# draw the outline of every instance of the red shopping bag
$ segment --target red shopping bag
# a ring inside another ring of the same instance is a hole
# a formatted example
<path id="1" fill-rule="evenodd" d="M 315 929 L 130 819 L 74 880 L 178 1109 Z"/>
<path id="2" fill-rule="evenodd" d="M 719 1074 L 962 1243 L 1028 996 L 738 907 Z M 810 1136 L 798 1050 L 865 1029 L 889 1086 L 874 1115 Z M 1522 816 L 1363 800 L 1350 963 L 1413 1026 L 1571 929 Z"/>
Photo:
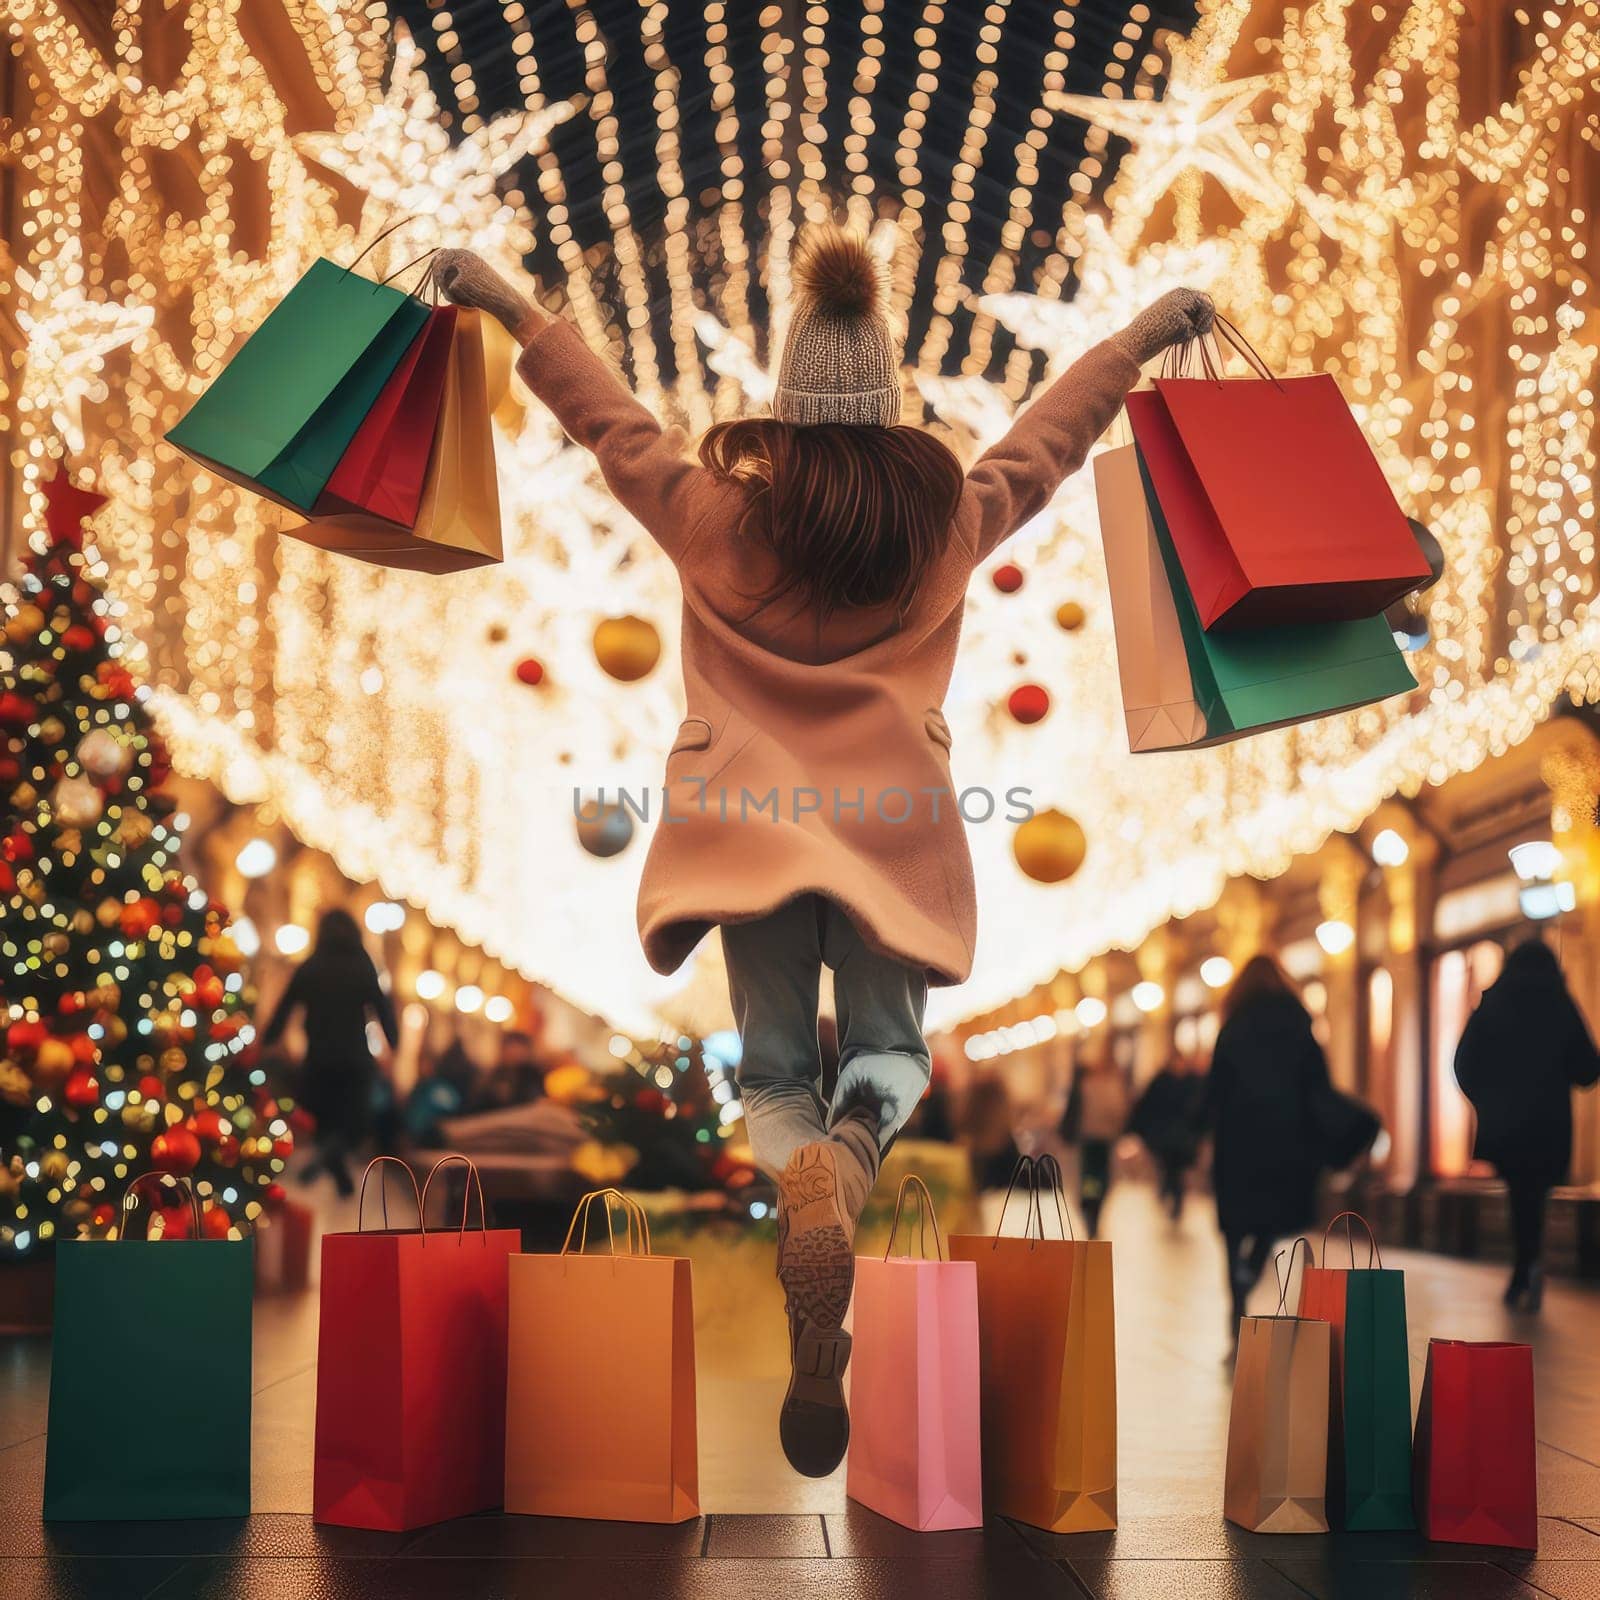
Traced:
<path id="1" fill-rule="evenodd" d="M 455 306 L 434 307 L 421 334 L 414 340 L 350 442 L 313 509 L 316 516 L 364 512 L 409 529 L 415 524 L 439 421 L 457 316 Z"/>
<path id="2" fill-rule="evenodd" d="M 368 1167 L 391 1160 L 409 1175 L 417 1199 L 419 1227 L 368 1232 L 359 1231 L 324 1235 L 322 1244 L 313 1502 L 315 1521 L 396 1532 L 499 1506 L 503 1497 L 509 1257 L 520 1249 L 520 1233 L 482 1227 L 482 1192 L 476 1171 L 464 1157 L 448 1157 L 434 1168 L 420 1196 L 405 1163 L 383 1156 Z M 463 1161 L 470 1176 L 459 1229 L 429 1231 L 422 1221 L 427 1189 L 442 1166 Z M 478 1191 L 480 1228 L 467 1230 L 467 1209 L 473 1187 Z"/>
<path id="3" fill-rule="evenodd" d="M 1538 1533 L 1533 1366 L 1531 1345 L 1431 1339 L 1429 1345 L 1414 1445 L 1414 1488 L 1418 1526 L 1425 1537 L 1433 1540 L 1536 1549 Z"/>
<path id="4" fill-rule="evenodd" d="M 1361 429 L 1329 374 L 1275 379 L 1230 326 L 1219 323 L 1226 337 L 1255 363 L 1259 376 L 1223 379 L 1209 355 L 1207 377 L 1158 377 L 1153 393 L 1130 396 L 1129 415 L 1204 629 L 1358 620 L 1375 615 L 1430 577 L 1428 565 Z"/>
<path id="5" fill-rule="evenodd" d="M 980 1376 L 977 1269 L 974 1262 L 945 1260 L 931 1197 L 920 1177 L 909 1175 L 901 1181 L 890 1239 L 883 1258 L 858 1258 L 855 1269 L 847 1494 L 883 1516 L 920 1531 L 981 1527 Z M 892 1258 L 906 1192 L 912 1184 L 918 1189 L 925 1257 L 927 1223 L 933 1225 L 934 1259 Z"/>

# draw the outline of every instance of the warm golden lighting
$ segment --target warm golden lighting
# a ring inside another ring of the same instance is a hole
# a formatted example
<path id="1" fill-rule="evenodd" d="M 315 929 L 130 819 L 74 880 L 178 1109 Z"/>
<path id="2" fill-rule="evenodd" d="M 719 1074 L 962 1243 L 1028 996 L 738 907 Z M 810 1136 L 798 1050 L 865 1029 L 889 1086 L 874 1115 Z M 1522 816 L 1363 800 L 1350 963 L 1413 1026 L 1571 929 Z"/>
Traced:
<path id="1" fill-rule="evenodd" d="M 101 570 L 182 768 L 271 813 L 358 878 L 637 1033 L 693 979 L 649 974 L 630 934 L 644 838 L 604 860 L 579 843 L 572 792 L 655 787 L 679 715 L 676 577 L 544 412 L 515 395 L 496 413 L 507 563 L 446 579 L 380 571 L 276 538 L 281 513 L 176 456 L 161 435 L 318 254 L 348 262 L 390 222 L 410 219 L 362 262 L 381 277 L 439 244 L 475 247 L 508 271 L 541 239 L 565 275 L 530 288 L 627 367 L 642 398 L 689 434 L 768 398 L 773 351 L 762 305 L 782 327 L 795 230 L 830 211 L 868 228 L 888 267 L 895 316 L 920 330 L 908 353 L 907 419 L 943 428 L 967 455 L 1001 432 L 1034 387 L 1175 282 L 1209 289 L 1278 371 L 1333 370 L 1405 508 L 1437 533 L 1449 564 L 1423 605 L 1433 642 L 1413 656 L 1422 688 L 1406 701 L 1200 753 L 1126 755 L 1091 482 L 1080 473 L 1001 555 L 1027 575 L 1014 593 L 975 584 L 949 714 L 957 783 L 1031 787 L 1035 804 L 1081 823 L 1087 853 L 1071 880 L 1045 886 L 1022 875 L 1003 822 L 971 827 L 983 920 L 977 967 L 965 991 L 936 996 L 936 1020 L 986 1008 L 1215 899 L 1230 875 L 1271 876 L 1396 793 L 1411 794 L 1523 741 L 1562 693 L 1600 698 L 1594 599 L 1596 296 L 1588 258 L 1600 156 L 1600 2 L 1515 14 L 1513 64 L 1488 100 L 1466 63 L 1485 41 L 1460 0 L 1363 9 L 1209 3 L 1192 35 L 1145 56 L 1133 23 L 1094 92 L 1065 92 L 1078 10 L 972 4 L 870 2 L 846 34 L 825 5 L 736 7 L 710 0 L 681 31 L 660 2 L 637 8 L 650 95 L 619 101 L 598 22 L 579 7 L 570 22 L 584 56 L 582 98 L 551 102 L 523 6 L 503 7 L 525 109 L 488 118 L 449 13 L 416 42 L 367 0 L 286 7 L 271 30 L 242 29 L 238 0 L 121 8 L 91 37 L 53 0 L 4 0 L 20 94 L 5 146 L 22 214 L 0 337 L 19 359 L 4 377 L 12 462 L 31 493 L 62 439 L 112 500 L 95 526 Z M 593 642 L 605 618 L 639 619 L 659 636 L 660 664 L 632 682 L 607 674 Z M 1038 206 L 1041 165 L 1066 123 L 1091 126 L 1061 211 Z M 947 170 L 925 159 L 930 111 L 957 84 L 964 101 Z M 985 167 L 1004 162 L 999 250 L 969 230 Z M 1034 727 L 1004 713 L 1021 656 L 1057 710 Z M 647 149 L 661 215 L 635 218 L 622 162 Z M 687 119 L 673 52 L 689 49 L 711 94 Z M 717 151 L 718 187 L 686 193 L 687 141 Z M 734 97 L 733 34 L 760 46 L 760 78 Z M 585 249 L 573 229 L 579 201 L 604 213 L 608 242 Z M 441 108 L 422 68 L 424 47 L 447 61 L 455 104 Z M 909 95 L 880 92 L 887 51 L 916 63 Z M 997 106 L 1030 108 L 1022 138 L 994 139 Z M 582 197 L 557 151 L 585 149 Z M 1032 238 L 1050 241 L 1042 266 L 1018 266 Z M 1129 148 L 1107 191 L 1111 138 Z"/>

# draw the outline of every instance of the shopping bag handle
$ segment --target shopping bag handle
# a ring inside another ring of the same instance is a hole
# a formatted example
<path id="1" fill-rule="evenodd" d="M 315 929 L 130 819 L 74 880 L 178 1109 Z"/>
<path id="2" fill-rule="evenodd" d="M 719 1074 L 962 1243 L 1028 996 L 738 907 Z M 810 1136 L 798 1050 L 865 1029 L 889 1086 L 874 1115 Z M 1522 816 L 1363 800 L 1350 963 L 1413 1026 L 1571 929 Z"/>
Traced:
<path id="1" fill-rule="evenodd" d="M 202 1221 L 200 1205 L 193 1184 L 187 1177 L 152 1169 L 132 1178 L 126 1188 L 121 1201 L 121 1212 L 124 1219 L 137 1207 L 139 1186 L 149 1179 L 155 1179 L 158 1185 L 169 1182 L 187 1192 L 194 1223 L 194 1239 L 202 1238 Z M 124 1229 L 119 1226 L 118 1239 L 125 1237 Z M 148 1239 L 149 1216 L 147 1212 L 146 1227 Z"/>
<path id="2" fill-rule="evenodd" d="M 1354 1240 L 1352 1223 L 1359 1222 L 1366 1234 L 1369 1244 L 1369 1254 L 1367 1269 L 1371 1269 L 1375 1263 L 1378 1268 L 1382 1268 L 1381 1252 L 1370 1224 L 1361 1214 L 1352 1210 L 1346 1210 L 1337 1214 L 1328 1224 L 1324 1236 L 1323 1265 L 1327 1264 L 1330 1237 L 1334 1227 L 1341 1221 L 1345 1222 L 1351 1262 L 1350 1270 L 1355 1270 Z"/>
<path id="3" fill-rule="evenodd" d="M 401 1167 L 411 1184 L 417 1205 L 418 1226 L 425 1231 L 422 1218 L 422 1198 L 417 1189 L 415 1174 L 407 1163 L 394 1156 L 377 1156 L 369 1162 L 363 1174 L 358 1199 L 358 1221 L 357 1232 L 364 1232 L 364 1200 L 367 1182 L 373 1169 L 387 1162 Z M 389 1228 L 386 1185 L 380 1176 L 380 1197 L 384 1230 Z"/>
<path id="4" fill-rule="evenodd" d="M 367 244 L 350 264 L 342 270 L 353 276 L 355 267 L 382 241 L 400 228 L 418 220 L 416 216 L 406 216 L 392 223 L 381 231 Z"/>
<path id="5" fill-rule="evenodd" d="M 1274 1269 L 1279 1288 L 1277 1316 L 1282 1317 L 1292 1314 L 1287 1311 L 1288 1288 L 1292 1279 L 1296 1255 L 1301 1246 L 1305 1246 L 1305 1262 L 1307 1266 L 1314 1265 L 1312 1247 L 1308 1238 L 1303 1235 L 1295 1239 L 1287 1252 L 1288 1262 L 1286 1269 L 1279 1266 L 1286 1253 L 1280 1249 L 1274 1256 Z"/>
<path id="6" fill-rule="evenodd" d="M 884 1255 L 886 1261 L 892 1256 L 907 1192 L 914 1189 L 917 1195 L 918 1213 L 918 1247 L 921 1253 L 921 1259 L 926 1260 L 926 1231 L 931 1222 L 936 1254 L 934 1259 L 941 1261 L 947 1260 L 932 1197 L 924 1180 L 918 1174 L 907 1174 L 900 1182 L 889 1240 Z"/>
<path id="7" fill-rule="evenodd" d="M 386 285 L 396 278 L 423 262 L 430 262 L 416 291 L 409 291 L 419 298 L 424 287 L 430 291 L 430 303 L 436 307 L 438 303 L 437 287 L 431 259 L 438 253 L 439 246 L 430 248 L 377 281 L 381 285 Z"/>
<path id="8" fill-rule="evenodd" d="M 639 1203 L 613 1187 L 587 1192 L 578 1203 L 560 1253 L 564 1256 L 570 1253 L 574 1232 L 578 1233 L 577 1254 L 582 1255 L 585 1250 L 591 1207 L 596 1200 L 602 1200 L 611 1254 L 616 1255 L 611 1207 L 613 1200 L 620 1206 L 627 1221 L 627 1254 L 653 1254 L 648 1219 Z M 634 1230 L 637 1221 L 642 1250 L 636 1250 Z"/>
<path id="9" fill-rule="evenodd" d="M 997 1248 L 999 1239 L 1003 1236 L 1005 1212 L 1019 1179 L 1027 1175 L 1029 1197 L 1023 1236 L 1031 1244 L 1045 1240 L 1039 1181 L 1041 1175 L 1049 1177 L 1051 1192 L 1055 1200 L 1061 1237 L 1075 1239 L 1075 1229 L 1072 1223 L 1069 1208 L 1065 1207 L 1060 1164 L 1052 1154 L 1047 1153 L 1037 1158 L 1024 1155 L 1019 1158 L 1006 1192 L 991 1248 Z M 1034 1235 L 1035 1216 L 1039 1234 Z"/>
<path id="10" fill-rule="evenodd" d="M 487 1245 L 487 1228 L 485 1204 L 480 1174 L 474 1162 L 461 1153 L 442 1157 L 433 1167 L 424 1182 L 418 1202 L 422 1229 L 425 1239 L 428 1231 L 426 1224 L 426 1202 L 431 1183 L 441 1169 L 455 1163 L 462 1163 L 468 1169 L 469 1181 L 464 1187 L 462 1217 L 458 1233 L 458 1240 L 464 1241 L 472 1195 L 475 1188 L 478 1203 L 480 1239 Z"/>
<path id="11" fill-rule="evenodd" d="M 1219 311 L 1214 313 L 1213 330 L 1209 335 L 1193 335 L 1169 347 L 1163 363 L 1162 377 L 1183 375 L 1190 348 L 1196 347 L 1205 378 L 1213 382 L 1223 382 L 1222 357 L 1219 340 L 1224 341 L 1241 355 L 1257 376 L 1270 382 L 1282 393 L 1283 385 L 1264 360 L 1234 324 Z M 1175 363 L 1179 371 L 1169 371 L 1168 366 Z"/>
<path id="12" fill-rule="evenodd" d="M 1058 1230 L 1061 1237 L 1075 1242 L 1075 1228 L 1072 1221 L 1070 1208 L 1065 1201 L 1063 1176 L 1060 1164 L 1054 1154 L 1047 1152 L 1037 1159 L 1037 1173 L 1050 1179 L 1050 1191 L 1055 1201 L 1058 1220 Z M 1042 1204 L 1035 1189 L 1040 1242 L 1045 1239 Z"/>
<path id="13" fill-rule="evenodd" d="M 1006 1211 L 1019 1179 L 1027 1174 L 1029 1201 L 1025 1218 L 1024 1237 L 1031 1235 L 1031 1219 L 1036 1186 L 1034 1174 L 1035 1162 L 1031 1156 L 1021 1155 L 1013 1169 L 1013 1175 L 1007 1188 L 998 1219 L 992 1248 L 997 1248 L 998 1241 L 1003 1234 Z"/>

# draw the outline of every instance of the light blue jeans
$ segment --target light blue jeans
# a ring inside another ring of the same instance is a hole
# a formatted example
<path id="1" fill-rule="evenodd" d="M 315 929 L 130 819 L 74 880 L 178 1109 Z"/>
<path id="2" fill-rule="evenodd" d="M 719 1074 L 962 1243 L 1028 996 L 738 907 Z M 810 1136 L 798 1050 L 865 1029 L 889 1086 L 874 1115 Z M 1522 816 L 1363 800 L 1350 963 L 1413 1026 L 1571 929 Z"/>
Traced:
<path id="1" fill-rule="evenodd" d="M 921 1027 L 927 996 L 926 973 L 870 950 L 846 914 L 823 896 L 805 895 L 764 918 L 722 926 L 722 937 L 734 1016 L 743 1046 L 738 1078 L 750 1144 L 757 1164 L 776 1176 L 799 1146 L 822 1139 L 839 1118 L 862 1106 L 876 1112 L 879 1149 L 883 1150 L 906 1122 L 928 1086 L 931 1060 Z M 839 1045 L 839 1072 L 831 1104 L 824 1105 L 817 1028 L 821 969 L 832 970 Z"/>

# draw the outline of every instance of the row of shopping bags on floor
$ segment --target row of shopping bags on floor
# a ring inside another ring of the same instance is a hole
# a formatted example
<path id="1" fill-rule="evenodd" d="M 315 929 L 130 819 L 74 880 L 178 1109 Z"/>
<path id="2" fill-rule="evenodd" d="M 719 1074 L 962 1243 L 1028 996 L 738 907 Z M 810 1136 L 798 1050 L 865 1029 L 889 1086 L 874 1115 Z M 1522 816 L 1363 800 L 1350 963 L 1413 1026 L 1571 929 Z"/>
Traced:
<path id="1" fill-rule="evenodd" d="M 476 310 L 433 304 L 320 258 L 241 346 L 166 439 L 219 474 L 307 517 L 283 530 L 314 545 L 386 566 L 445 572 L 496 562 L 502 557 L 501 521 L 490 418 L 510 383 L 510 349 L 499 326 Z"/>
<path id="2" fill-rule="evenodd" d="M 1368 1229 L 1368 1265 L 1357 1268 L 1353 1242 L 1348 1266 L 1330 1265 L 1325 1233 L 1322 1266 L 1313 1265 L 1310 1241 L 1297 1239 L 1280 1274 L 1278 1314 L 1241 1319 L 1229 1426 L 1224 1505 L 1226 1518 L 1252 1531 L 1292 1533 L 1418 1529 L 1429 1539 L 1534 1549 L 1538 1543 L 1532 1355 L 1529 1345 L 1431 1339 L 1414 1437 L 1403 1273 L 1383 1266 L 1369 1227 L 1355 1213 L 1340 1214 Z M 1295 1257 L 1303 1244 L 1305 1256 L 1297 1314 L 1287 1310 Z"/>
<path id="3" fill-rule="evenodd" d="M 1163 376 L 1125 401 L 1132 439 L 1095 457 L 1095 477 L 1129 746 L 1133 752 L 1202 747 L 1376 701 L 1417 687 L 1383 610 L 1438 577 L 1331 375 L 1274 378 L 1229 326 L 1218 325 L 1257 368 L 1258 376 L 1226 379 L 1204 342 L 1205 377 Z"/>
<path id="4" fill-rule="evenodd" d="M 1025 1184 L 1029 1212 L 1022 1237 L 1004 1236 L 1004 1207 L 996 1235 L 951 1236 L 947 1259 L 926 1188 L 915 1176 L 903 1180 L 884 1258 L 857 1258 L 853 1320 L 847 1494 L 878 1513 L 921 1532 L 981 1526 L 985 1510 L 1063 1534 L 1116 1528 L 1116 1380 L 1110 1243 L 1072 1239 L 1056 1162 L 1023 1157 L 1011 1185 Z M 907 1191 L 914 1186 L 919 1195 L 920 1258 L 894 1256 Z M 1044 1203 L 1054 1200 L 1060 1237 L 1046 1237 Z M 926 1254 L 930 1227 L 935 1254 Z"/>

